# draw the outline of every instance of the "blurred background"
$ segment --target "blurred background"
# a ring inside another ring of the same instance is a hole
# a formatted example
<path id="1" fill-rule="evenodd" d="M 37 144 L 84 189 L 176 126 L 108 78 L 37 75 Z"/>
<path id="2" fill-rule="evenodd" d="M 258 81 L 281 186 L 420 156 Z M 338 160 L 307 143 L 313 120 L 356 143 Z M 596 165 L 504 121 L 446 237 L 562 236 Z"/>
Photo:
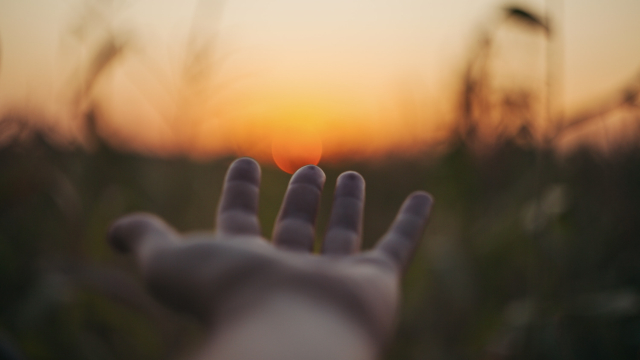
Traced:
<path id="1" fill-rule="evenodd" d="M 105 243 L 105 231 L 115 218 L 132 211 L 154 211 L 182 231 L 211 228 L 225 170 L 236 156 L 253 156 L 264 166 L 260 214 L 264 234 L 268 238 L 291 172 L 306 163 L 319 163 L 328 176 L 317 231 L 322 238 L 336 177 L 344 170 L 358 170 L 367 181 L 364 236 L 367 249 L 383 234 L 407 193 L 422 188 L 434 194 L 436 204 L 430 226 L 405 280 L 402 314 L 396 339 L 385 358 L 391 359 L 640 359 L 640 37 L 640 1 L 557 0 L 508 2 L 489 0 L 328 0 L 322 1 L 170 0 L 0 0 L 0 359 L 173 359 L 182 357 L 201 340 L 202 329 L 190 319 L 169 311 L 147 295 L 131 259 L 114 254 Z"/>

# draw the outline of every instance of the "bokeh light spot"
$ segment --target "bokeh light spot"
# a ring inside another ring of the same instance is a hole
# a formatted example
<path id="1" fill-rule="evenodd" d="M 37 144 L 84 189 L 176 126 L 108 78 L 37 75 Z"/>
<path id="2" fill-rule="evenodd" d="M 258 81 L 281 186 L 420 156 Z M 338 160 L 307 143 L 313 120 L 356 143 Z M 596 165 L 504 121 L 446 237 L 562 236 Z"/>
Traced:
<path id="1" fill-rule="evenodd" d="M 308 130 L 292 129 L 278 132 L 273 138 L 272 145 L 272 155 L 275 162 L 278 167 L 287 173 L 292 174 L 299 168 L 309 164 L 318 165 L 322 155 L 322 142 L 318 134 Z"/>

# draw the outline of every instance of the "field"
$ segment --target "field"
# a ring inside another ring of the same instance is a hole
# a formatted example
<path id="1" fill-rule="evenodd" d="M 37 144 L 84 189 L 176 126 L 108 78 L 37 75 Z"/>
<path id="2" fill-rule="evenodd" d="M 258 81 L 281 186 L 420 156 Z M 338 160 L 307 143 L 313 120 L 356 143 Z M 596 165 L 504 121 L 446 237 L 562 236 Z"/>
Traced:
<path id="1" fill-rule="evenodd" d="M 566 157 L 506 140 L 480 154 L 462 141 L 455 141 L 441 154 L 324 166 L 327 178 L 318 227 L 318 239 L 324 231 L 335 180 L 340 171 L 357 170 L 368 180 L 365 214 L 365 247 L 369 247 L 383 234 L 404 197 L 412 190 L 425 189 L 434 195 L 436 203 L 427 234 L 405 279 L 403 311 L 396 339 L 386 359 L 608 359 L 637 358 L 640 344 L 640 147 L 628 147 L 606 156 L 586 148 Z M 182 231 L 211 228 L 223 177 L 231 158 L 201 163 L 182 158 L 162 159 L 116 151 L 99 141 L 93 151 L 54 148 L 37 133 L 28 140 L 5 145 L 0 152 L 0 351 L 3 358 L 72 359 L 171 359 L 183 354 L 200 339 L 202 329 L 192 320 L 164 309 L 146 294 L 130 258 L 113 253 L 105 241 L 106 229 L 115 218 L 132 211 L 156 212 Z M 264 165 L 260 215 L 265 236 L 269 236 L 289 175 L 271 166 Z"/>

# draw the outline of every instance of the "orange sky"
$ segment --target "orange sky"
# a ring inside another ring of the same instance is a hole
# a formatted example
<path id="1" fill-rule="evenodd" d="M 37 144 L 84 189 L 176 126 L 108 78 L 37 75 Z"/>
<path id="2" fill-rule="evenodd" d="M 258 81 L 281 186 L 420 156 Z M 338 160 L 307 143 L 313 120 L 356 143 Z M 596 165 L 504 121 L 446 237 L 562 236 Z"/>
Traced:
<path id="1" fill-rule="evenodd" d="M 222 1 L 78 0 L 55 2 L 40 0 L 0 0 L 0 36 L 3 54 L 0 64 L 0 113 L 20 109 L 36 109 L 42 117 L 69 135 L 77 131 L 77 103 L 72 102 L 98 44 L 109 34 L 128 40 L 123 54 L 97 81 L 90 94 L 104 118 L 99 130 L 115 144 L 129 149 L 157 153 L 185 152 L 200 158 L 232 153 L 270 159 L 274 139 L 291 130 L 320 137 L 324 158 L 365 157 L 392 151 L 410 151 L 417 146 L 441 141 L 454 117 L 454 107 L 462 71 L 478 30 L 496 20 L 501 1 L 335 0 L 313 1 L 276 0 L 268 1 L 230 0 Z M 554 12 L 562 15 L 563 25 L 554 29 L 563 46 L 561 74 L 555 85 L 562 103 L 553 104 L 570 114 L 616 90 L 640 69 L 640 5 L 639 1 L 550 0 Z M 543 82 L 545 51 L 542 36 L 507 28 L 498 34 L 505 48 L 517 54 L 505 56 L 502 67 L 508 81 Z M 540 12 L 546 3 L 538 1 L 517 2 Z"/>

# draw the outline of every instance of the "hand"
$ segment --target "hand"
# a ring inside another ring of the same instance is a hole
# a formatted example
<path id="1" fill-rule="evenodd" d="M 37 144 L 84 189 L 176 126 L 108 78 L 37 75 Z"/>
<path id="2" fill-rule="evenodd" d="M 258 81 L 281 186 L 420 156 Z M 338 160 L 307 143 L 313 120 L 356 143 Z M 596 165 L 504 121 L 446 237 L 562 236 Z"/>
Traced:
<path id="1" fill-rule="evenodd" d="M 257 213 L 260 177 L 260 166 L 250 158 L 242 158 L 232 164 L 227 173 L 218 210 L 217 231 L 180 235 L 156 216 L 145 214 L 133 214 L 120 219 L 111 227 L 108 238 L 112 246 L 120 252 L 134 252 L 148 288 L 157 298 L 175 309 L 190 313 L 216 329 L 227 326 L 275 296 L 289 296 L 306 298 L 322 307 L 334 309 L 370 336 L 373 344 L 383 344 L 389 339 L 395 320 L 399 299 L 400 278 L 410 259 L 422 234 L 432 203 L 431 197 L 425 192 L 415 192 L 407 198 L 390 228 L 374 249 L 360 252 L 364 198 L 364 179 L 356 172 L 344 172 L 337 180 L 333 208 L 320 256 L 312 254 L 316 217 L 325 176 L 321 169 L 312 165 L 301 168 L 292 177 L 274 228 L 272 245 L 262 237 Z"/>

